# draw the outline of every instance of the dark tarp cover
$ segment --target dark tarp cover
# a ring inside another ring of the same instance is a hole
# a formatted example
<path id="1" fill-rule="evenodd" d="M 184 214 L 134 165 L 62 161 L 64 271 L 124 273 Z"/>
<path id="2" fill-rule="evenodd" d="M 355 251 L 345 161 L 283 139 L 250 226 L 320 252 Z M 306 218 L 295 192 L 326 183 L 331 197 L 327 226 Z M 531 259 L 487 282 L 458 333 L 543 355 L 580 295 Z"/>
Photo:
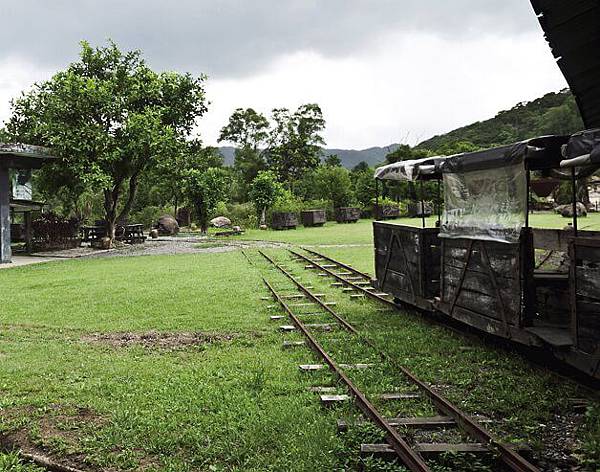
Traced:
<path id="1" fill-rule="evenodd" d="M 571 159 L 585 155 L 590 154 L 590 163 L 600 165 L 600 129 L 594 129 L 592 130 L 588 130 L 577 133 L 572 136 L 567 145 L 565 151 L 565 158 Z"/>
<path id="2" fill-rule="evenodd" d="M 531 0 L 532 5 L 538 17 L 557 62 L 575 97 L 586 128 L 600 128 L 600 0 Z"/>
<path id="3" fill-rule="evenodd" d="M 528 169 L 535 170 L 558 168 L 562 159 L 561 149 L 562 145 L 567 143 L 569 138 L 565 136 L 545 136 L 509 145 L 476 152 L 461 154 L 449 157 L 441 164 L 442 172 L 447 173 L 461 173 L 479 170 L 489 170 L 520 163 L 527 162 Z"/>

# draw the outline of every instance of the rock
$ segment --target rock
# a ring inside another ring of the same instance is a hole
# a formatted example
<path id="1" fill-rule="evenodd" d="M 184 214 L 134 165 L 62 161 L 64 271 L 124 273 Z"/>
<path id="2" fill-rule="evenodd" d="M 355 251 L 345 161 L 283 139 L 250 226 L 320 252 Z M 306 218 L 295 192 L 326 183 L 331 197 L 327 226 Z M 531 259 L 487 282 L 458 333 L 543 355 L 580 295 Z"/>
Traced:
<path id="1" fill-rule="evenodd" d="M 233 225 L 232 230 L 236 232 L 241 232 L 242 230 L 243 229 L 239 226 L 234 226 Z"/>
<path id="2" fill-rule="evenodd" d="M 155 226 L 155 228 L 158 232 L 159 235 L 163 235 L 170 236 L 177 235 L 179 232 L 179 225 L 176 220 L 176 219 L 169 215 L 162 215 L 158 220 Z"/>
<path id="3" fill-rule="evenodd" d="M 219 216 L 210 220 L 210 224 L 215 227 L 218 228 L 228 227 L 231 226 L 231 220 L 228 218 L 223 216 Z"/>
<path id="4" fill-rule="evenodd" d="M 149 234 L 149 236 L 153 239 L 154 239 L 158 238 L 159 234 L 157 229 L 152 229 Z"/>
<path id="5" fill-rule="evenodd" d="M 573 216 L 573 211 L 572 204 L 568 204 L 566 205 L 561 205 L 556 208 L 556 212 L 561 214 L 563 217 L 567 217 L 572 218 Z M 583 217 L 587 216 L 587 210 L 584 204 L 577 202 L 577 217 Z"/>
<path id="6" fill-rule="evenodd" d="M 263 225 L 265 224 L 259 226 L 260 231 L 261 230 L 266 230 L 268 229 L 267 225 Z"/>

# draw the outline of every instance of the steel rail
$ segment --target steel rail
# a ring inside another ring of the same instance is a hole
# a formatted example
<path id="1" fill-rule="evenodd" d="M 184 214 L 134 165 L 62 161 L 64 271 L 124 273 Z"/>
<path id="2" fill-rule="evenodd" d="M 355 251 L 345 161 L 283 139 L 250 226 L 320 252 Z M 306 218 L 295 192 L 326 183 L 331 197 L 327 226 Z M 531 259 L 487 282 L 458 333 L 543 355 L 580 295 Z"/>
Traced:
<path id="1" fill-rule="evenodd" d="M 289 252 L 294 255 L 311 264 L 323 272 L 333 277 L 340 282 L 358 291 L 371 298 L 396 308 L 398 306 L 391 300 L 389 300 L 351 281 L 349 281 L 315 261 L 295 251 L 288 249 Z M 342 268 L 349 270 L 358 275 L 366 279 L 370 280 L 370 276 L 354 269 L 353 269 L 346 265 L 332 259 L 326 258 L 326 259 Z M 314 253 L 305 249 L 306 251 L 316 255 L 319 253 Z M 318 256 L 325 257 L 320 255 Z"/>
<path id="2" fill-rule="evenodd" d="M 360 333 L 350 324 L 343 318 L 336 313 L 333 309 L 311 293 L 310 290 L 305 287 L 292 275 L 266 254 L 259 250 L 258 252 L 270 263 L 274 266 L 293 282 L 296 287 L 302 292 L 312 301 L 317 304 L 331 315 L 348 331 L 356 335 L 360 335 Z"/>
<path id="3" fill-rule="evenodd" d="M 361 276 L 367 280 L 371 280 L 371 276 L 368 274 L 358 270 L 348 265 L 327 256 L 301 246 L 301 249 L 318 257 L 320 257 L 326 260 L 343 268 L 352 272 L 356 275 Z"/>
<path id="4" fill-rule="evenodd" d="M 413 472 L 427 472 L 431 470 L 421 456 L 415 451 L 410 446 L 402 437 L 395 428 L 391 426 L 366 397 L 354 384 L 350 379 L 310 333 L 307 328 L 265 278 L 263 278 L 263 281 L 274 297 L 288 315 L 294 324 L 302 333 L 311 347 L 347 386 L 348 390 L 355 400 L 357 405 L 361 411 L 384 431 L 388 442 L 405 465 Z"/>
<path id="5" fill-rule="evenodd" d="M 372 341 L 363 335 L 349 323 L 327 306 L 319 299 L 311 295 L 309 290 L 304 287 L 296 278 L 259 249 L 259 253 L 288 278 L 303 292 L 309 296 L 309 298 L 331 314 L 338 320 L 362 342 L 377 351 L 381 358 L 403 374 L 406 378 L 420 389 L 432 402 L 438 409 L 448 416 L 452 417 L 462 429 L 475 439 L 498 452 L 501 460 L 512 470 L 519 472 L 540 472 L 540 470 L 511 448 L 498 440 L 485 428 L 475 420 L 419 379 L 395 359 L 383 351 Z"/>

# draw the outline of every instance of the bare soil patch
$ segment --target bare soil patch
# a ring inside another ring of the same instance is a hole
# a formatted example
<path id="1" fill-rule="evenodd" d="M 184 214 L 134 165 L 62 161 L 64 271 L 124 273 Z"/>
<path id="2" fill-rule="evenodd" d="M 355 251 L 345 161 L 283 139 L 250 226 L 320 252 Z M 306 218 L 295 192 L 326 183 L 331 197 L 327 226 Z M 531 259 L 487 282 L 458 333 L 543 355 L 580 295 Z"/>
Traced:
<path id="1" fill-rule="evenodd" d="M 195 332 L 161 332 L 151 331 L 144 333 L 125 332 L 113 333 L 96 333 L 83 336 L 82 340 L 87 342 L 98 343 L 120 348 L 122 347 L 139 346 L 153 349 L 174 350 L 209 344 L 219 343 L 231 341 L 238 336 L 235 334 L 222 334 Z"/>
<path id="2" fill-rule="evenodd" d="M 0 435 L 0 449 L 7 452 L 18 451 L 27 460 L 31 460 L 49 470 L 76 470 L 93 471 L 98 469 L 87 463 L 85 455 L 80 452 L 79 438 L 81 429 L 100 426 L 105 423 L 105 419 L 95 412 L 88 408 L 57 405 L 51 405 L 42 416 L 38 410 L 31 407 L 26 407 L 4 411 L 2 415 L 5 419 L 14 418 L 25 413 L 31 420 L 30 428 L 24 427 Z M 61 450 L 59 455 L 52 449 L 57 447 Z"/>

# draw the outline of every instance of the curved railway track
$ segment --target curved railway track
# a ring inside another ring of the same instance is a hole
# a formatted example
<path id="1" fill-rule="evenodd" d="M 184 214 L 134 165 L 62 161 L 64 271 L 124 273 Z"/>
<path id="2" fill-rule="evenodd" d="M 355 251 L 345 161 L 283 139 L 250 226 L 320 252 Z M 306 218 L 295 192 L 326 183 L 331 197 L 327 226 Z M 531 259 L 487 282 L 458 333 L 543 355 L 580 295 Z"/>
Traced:
<path id="1" fill-rule="evenodd" d="M 276 290 L 272 283 L 263 277 L 263 281 L 274 299 L 287 315 L 295 327 L 306 339 L 306 343 L 323 361 L 345 386 L 357 406 L 365 416 L 384 432 L 391 450 L 409 470 L 422 472 L 431 470 L 421 454 L 435 452 L 486 452 L 494 454 L 510 471 L 531 472 L 539 470 L 514 449 L 499 441 L 475 419 L 462 411 L 427 384 L 420 380 L 396 360 L 378 348 L 376 344 L 360 332 L 310 288 L 301 283 L 292 273 L 265 253 L 258 251 L 271 267 L 275 269 L 288 279 L 303 298 L 322 313 L 333 318 L 338 325 L 360 343 L 376 352 L 380 359 L 388 365 L 413 387 L 417 387 L 420 395 L 430 401 L 440 413 L 440 416 L 428 418 L 386 418 L 354 383 L 347 372 L 350 366 L 337 363 L 318 340 L 312 329 L 322 325 L 312 325 L 304 322 L 301 314 L 293 309 L 298 305 L 304 306 L 308 303 L 295 304 L 288 301 L 296 297 L 283 295 Z M 373 297 L 388 304 L 393 304 L 388 295 L 367 288 L 363 282 L 370 276 L 317 253 L 312 253 L 320 259 L 312 261 L 311 265 L 336 279 L 341 283 L 365 296 Z M 436 426 L 436 422 L 455 426 L 473 442 L 457 444 L 411 444 L 399 432 L 397 427 L 409 425 L 426 428 Z M 291 251 L 297 258 L 308 259 L 295 251 Z M 335 268 L 344 272 L 334 272 Z M 245 257 L 252 263 L 245 252 Z M 332 264 L 326 264 L 322 261 L 327 261 Z"/>

